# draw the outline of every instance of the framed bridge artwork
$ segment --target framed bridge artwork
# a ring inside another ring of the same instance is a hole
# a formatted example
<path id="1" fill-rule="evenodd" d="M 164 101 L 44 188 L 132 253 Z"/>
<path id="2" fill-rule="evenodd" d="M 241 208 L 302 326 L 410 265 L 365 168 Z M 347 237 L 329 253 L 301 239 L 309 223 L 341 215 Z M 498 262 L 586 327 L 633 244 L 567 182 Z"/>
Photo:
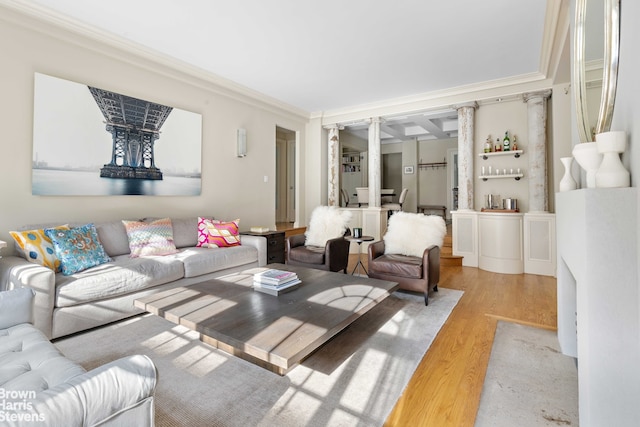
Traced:
<path id="1" fill-rule="evenodd" d="M 202 116 L 199 114 L 35 72 L 32 177 L 32 195 L 114 195 L 195 196 L 201 194 Z"/>

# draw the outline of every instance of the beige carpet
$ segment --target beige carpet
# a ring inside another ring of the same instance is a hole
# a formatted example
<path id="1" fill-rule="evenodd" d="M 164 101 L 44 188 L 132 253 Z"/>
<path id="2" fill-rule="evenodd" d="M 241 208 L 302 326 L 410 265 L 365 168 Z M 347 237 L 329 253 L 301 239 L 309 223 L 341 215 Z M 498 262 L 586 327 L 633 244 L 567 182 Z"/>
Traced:
<path id="1" fill-rule="evenodd" d="M 396 292 L 335 337 L 288 374 L 282 377 L 201 343 L 193 332 L 151 315 L 141 316 L 54 342 L 65 355 L 90 369 L 128 354 L 146 354 L 155 362 L 159 375 L 156 397 L 156 426 L 382 426 L 424 354 L 462 295 L 462 291 L 441 289 L 430 298 L 426 308 L 422 296 Z"/>
<path id="2" fill-rule="evenodd" d="M 578 395 L 577 368 L 573 358 L 563 355 L 560 351 L 556 332 L 507 322 L 499 321 L 482 392 L 480 404 L 474 427 L 497 427 L 578 426 Z"/>

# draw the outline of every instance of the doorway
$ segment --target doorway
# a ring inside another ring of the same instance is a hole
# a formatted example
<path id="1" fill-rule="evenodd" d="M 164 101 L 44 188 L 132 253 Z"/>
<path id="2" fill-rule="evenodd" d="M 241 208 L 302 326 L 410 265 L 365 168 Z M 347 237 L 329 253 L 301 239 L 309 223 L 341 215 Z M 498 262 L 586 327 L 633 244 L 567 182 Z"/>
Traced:
<path id="1" fill-rule="evenodd" d="M 395 191 L 394 202 L 398 201 L 403 184 L 402 179 L 402 153 L 391 153 L 387 154 L 383 154 L 382 169 L 382 188 L 388 189 L 392 189 Z"/>
<path id="2" fill-rule="evenodd" d="M 296 132 L 276 126 L 276 178 L 275 201 L 276 212 L 275 217 L 277 223 L 294 223 L 295 219 L 295 207 L 296 203 L 295 198 L 295 164 Z"/>

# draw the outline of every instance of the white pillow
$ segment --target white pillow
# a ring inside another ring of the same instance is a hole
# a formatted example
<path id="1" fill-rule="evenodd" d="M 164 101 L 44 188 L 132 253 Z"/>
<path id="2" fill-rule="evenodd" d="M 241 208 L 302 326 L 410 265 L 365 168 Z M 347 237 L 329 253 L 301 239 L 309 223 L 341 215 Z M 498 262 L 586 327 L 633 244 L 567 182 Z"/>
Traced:
<path id="1" fill-rule="evenodd" d="M 352 216 L 351 211 L 343 210 L 333 206 L 318 206 L 312 213 L 308 228 L 305 234 L 306 237 L 305 246 L 317 246 L 324 247 L 328 240 L 343 236 L 347 228 Z"/>
<path id="2" fill-rule="evenodd" d="M 442 247 L 444 238 L 446 234 L 446 224 L 442 217 L 434 215 L 426 215 L 413 213 L 409 213 L 400 211 L 395 213 L 390 217 L 387 230 L 383 239 L 385 243 L 385 254 L 398 254 L 418 257 L 422 257 L 425 249 L 430 246 L 435 245 Z"/>
<path id="3" fill-rule="evenodd" d="M 35 292 L 30 288 L 17 288 L 12 290 L 0 292 L 0 330 L 23 323 L 32 323 L 32 308 Z"/>

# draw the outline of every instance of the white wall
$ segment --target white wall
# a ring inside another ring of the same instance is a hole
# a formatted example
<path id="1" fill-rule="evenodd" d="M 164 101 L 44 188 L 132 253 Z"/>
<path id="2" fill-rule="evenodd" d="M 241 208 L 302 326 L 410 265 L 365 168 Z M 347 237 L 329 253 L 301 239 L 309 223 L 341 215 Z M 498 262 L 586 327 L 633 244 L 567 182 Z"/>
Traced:
<path id="1" fill-rule="evenodd" d="M 299 134 L 299 145 L 304 146 L 307 119 L 287 109 L 252 98 L 213 83 L 197 73 L 166 65 L 168 60 L 157 61 L 70 32 L 16 13 L 0 10 L 0 55 L 2 59 L 0 70 L 0 113 L 3 125 L 0 147 L 3 163 L 0 173 L 0 192 L 2 199 L 0 218 L 0 239 L 10 241 L 8 232 L 24 224 L 46 222 L 95 221 L 152 216 L 190 216 L 212 214 L 221 219 L 240 218 L 242 230 L 258 224 L 275 226 L 275 152 L 276 124 Z M 70 197 L 32 196 L 31 191 L 32 138 L 34 75 L 35 71 L 202 114 L 202 192 L 200 196 L 188 197 L 121 196 L 93 197 Z M 235 157 L 236 128 L 247 128 L 248 154 L 245 158 Z"/>
<path id="2" fill-rule="evenodd" d="M 489 194 L 496 194 L 504 198 L 508 197 L 517 199 L 520 212 L 528 212 L 529 205 L 528 176 L 529 163 L 528 144 L 527 104 L 521 99 L 516 99 L 482 105 L 476 110 L 475 117 L 474 148 L 474 209 L 479 210 L 484 206 L 484 195 Z M 517 138 L 518 149 L 524 149 L 524 153 L 519 159 L 512 156 L 492 157 L 484 161 L 478 154 L 483 152 L 483 147 L 488 135 L 495 142 L 497 137 L 502 141 L 504 134 L 508 129 L 512 141 L 514 134 Z M 484 181 L 477 178 L 481 173 L 482 166 L 491 167 L 494 171 L 497 167 L 501 170 L 506 169 L 508 174 L 513 169 L 521 168 L 525 177 L 518 181 L 514 179 L 492 179 Z"/>
<path id="3" fill-rule="evenodd" d="M 419 189 L 418 204 L 442 205 L 447 206 L 449 212 L 448 200 L 449 200 L 447 176 L 452 165 L 447 164 L 447 166 L 435 168 L 427 167 L 424 168 L 416 167 L 416 172 L 418 175 L 418 183 Z M 418 153 L 418 163 L 431 163 L 448 162 L 447 153 L 448 149 L 457 149 L 457 137 L 456 139 L 438 140 L 423 141 L 419 142 Z"/>

